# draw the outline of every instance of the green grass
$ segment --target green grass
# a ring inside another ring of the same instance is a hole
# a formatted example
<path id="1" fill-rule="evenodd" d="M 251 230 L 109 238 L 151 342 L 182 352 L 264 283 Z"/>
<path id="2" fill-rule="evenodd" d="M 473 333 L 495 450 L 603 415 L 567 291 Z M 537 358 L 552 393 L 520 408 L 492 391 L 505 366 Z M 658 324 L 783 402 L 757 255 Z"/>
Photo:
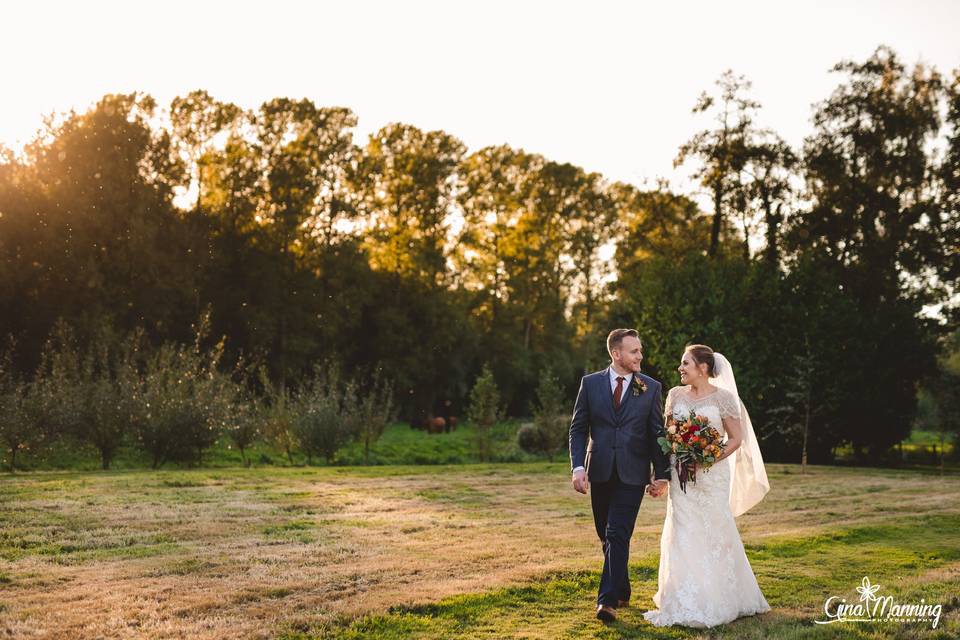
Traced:
<path id="1" fill-rule="evenodd" d="M 337 453 L 334 462 L 336 466 L 369 465 L 442 465 L 480 462 L 475 453 L 475 429 L 469 425 L 461 425 L 451 433 L 431 434 L 411 428 L 406 424 L 389 425 L 379 440 L 372 446 L 366 462 L 362 443 L 350 443 Z M 18 469 L 35 471 L 52 470 L 98 471 L 102 467 L 98 454 L 92 447 L 71 441 L 55 443 L 40 452 L 19 454 Z M 491 462 L 530 462 L 545 458 L 524 453 L 516 443 L 516 435 L 520 422 L 508 421 L 495 426 L 492 433 L 493 448 Z M 294 453 L 292 465 L 284 452 L 269 443 L 260 441 L 248 448 L 244 457 L 252 466 L 306 466 L 308 461 L 301 453 Z M 220 468 L 244 466 L 244 458 L 228 437 L 221 437 L 203 456 L 203 468 Z M 112 470 L 146 469 L 151 467 L 150 457 L 130 446 L 124 446 L 110 466 Z M 323 460 L 313 459 L 310 464 L 318 466 L 326 465 Z M 164 468 L 180 468 L 176 463 L 167 463 Z M 7 463 L 4 456 L 0 462 L 5 467 Z"/>
<path id="2" fill-rule="evenodd" d="M 767 465 L 773 490 L 759 506 L 738 520 L 748 556 L 773 612 L 711 630 L 657 629 L 642 620 L 656 586 L 665 501 L 644 500 L 635 534 L 631 567 L 635 603 L 614 625 L 604 626 L 592 617 L 601 560 L 592 526 L 588 499 L 570 490 L 566 463 L 525 462 L 506 464 L 288 467 L 44 472 L 0 475 L 0 635 L 7 626 L 17 635 L 74 638 L 116 637 L 131 633 L 128 623 L 135 620 L 138 637 L 247 637 L 259 634 L 290 640 L 325 638 L 950 638 L 960 636 L 960 477 L 905 470 L 812 466 L 803 474 L 796 465 Z M 855 589 L 864 575 L 899 602 L 940 602 L 945 608 L 940 629 L 900 623 L 815 625 L 828 595 L 857 600 Z"/>
<path id="3" fill-rule="evenodd" d="M 409 465 L 432 464 L 453 464 L 477 462 L 474 440 L 476 433 L 471 425 L 460 425 L 451 433 L 431 434 L 402 425 L 392 425 L 371 448 L 369 464 L 376 465 L 404 464 Z M 523 452 L 516 444 L 516 435 L 520 423 L 511 421 L 495 425 L 491 434 L 493 445 L 492 462 L 505 462 L 535 461 L 540 458 Z M 337 453 L 337 463 L 348 465 L 361 465 L 365 463 L 362 443 L 352 443 Z"/>
<path id="4" fill-rule="evenodd" d="M 335 456 L 333 466 L 442 465 L 477 463 L 474 428 L 468 424 L 461 425 L 452 433 L 430 434 L 398 423 L 388 426 L 379 440 L 372 445 L 369 458 L 365 457 L 362 443 L 353 442 L 342 448 Z M 21 454 L 17 459 L 20 470 L 52 470 L 98 471 L 100 467 L 99 455 L 91 446 L 66 441 L 54 444 L 41 451 Z M 894 447 L 887 456 L 888 464 L 900 460 L 900 465 L 917 469 L 939 467 L 940 438 L 937 432 L 915 430 L 900 448 Z M 491 463 L 545 461 L 545 457 L 528 454 L 518 447 L 515 437 L 521 422 L 513 420 L 495 425 L 492 435 L 493 449 Z M 269 443 L 258 441 L 245 452 L 246 461 L 253 467 L 272 467 L 308 466 L 305 456 L 294 452 L 292 464 L 283 451 Z M 244 466 L 244 459 L 229 438 L 224 436 L 203 454 L 202 468 L 224 468 Z M 122 448 L 111 466 L 112 470 L 148 469 L 152 465 L 149 457 L 134 448 L 127 446 Z M 945 446 L 948 469 L 960 470 L 956 463 L 954 445 L 948 441 Z M 852 447 L 846 446 L 836 449 L 838 462 L 853 463 Z M 313 459 L 309 466 L 326 466 L 325 461 Z M 165 469 L 184 468 L 176 463 L 166 463 Z M 566 451 L 560 451 L 556 459 L 565 461 Z M 5 467 L 7 458 L 0 456 L 0 465 Z"/>
<path id="5" fill-rule="evenodd" d="M 396 605 L 386 614 L 347 620 L 309 632 L 291 632 L 280 637 L 289 640 L 316 638 L 400 640 L 410 638 L 490 638 L 513 637 L 572 638 L 687 638 L 705 636 L 721 638 L 813 638 L 856 637 L 863 638 L 908 637 L 953 638 L 960 630 L 956 614 L 960 601 L 960 571 L 941 581 L 923 579 L 924 574 L 960 559 L 960 515 L 920 518 L 904 524 L 857 527 L 814 536 L 780 537 L 761 544 L 747 545 L 747 554 L 773 612 L 759 617 L 746 618 L 708 632 L 677 628 L 657 629 L 641 620 L 646 598 L 638 598 L 640 606 L 621 610 L 620 620 L 604 627 L 592 619 L 592 603 L 600 580 L 597 572 L 573 572 L 547 576 L 536 584 L 451 597 L 434 604 L 415 606 Z M 880 595 L 894 595 L 896 602 L 939 602 L 946 608 L 936 631 L 927 623 L 843 624 L 828 626 L 814 625 L 813 619 L 822 619 L 822 601 L 831 594 L 857 601 L 854 588 L 864 574 L 884 588 Z M 630 565 L 634 592 L 649 597 L 656 589 L 658 556 L 648 555 Z"/>

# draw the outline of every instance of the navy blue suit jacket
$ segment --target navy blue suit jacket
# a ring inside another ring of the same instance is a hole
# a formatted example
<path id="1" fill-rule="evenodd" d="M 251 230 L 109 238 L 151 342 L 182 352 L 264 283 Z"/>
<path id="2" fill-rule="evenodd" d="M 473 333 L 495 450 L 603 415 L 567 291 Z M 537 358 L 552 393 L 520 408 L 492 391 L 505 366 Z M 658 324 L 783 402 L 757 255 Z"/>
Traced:
<path id="1" fill-rule="evenodd" d="M 614 465 L 622 483 L 634 485 L 649 484 L 651 463 L 656 479 L 670 479 L 669 459 L 662 451 L 656 439 L 664 434 L 662 392 L 660 382 L 639 373 L 633 375 L 645 383 L 647 390 L 634 396 L 634 383 L 628 388 L 618 412 L 614 408 L 608 368 L 583 377 L 576 401 L 569 431 L 569 445 L 571 469 L 584 465 L 590 482 L 606 482 L 611 478 Z"/>

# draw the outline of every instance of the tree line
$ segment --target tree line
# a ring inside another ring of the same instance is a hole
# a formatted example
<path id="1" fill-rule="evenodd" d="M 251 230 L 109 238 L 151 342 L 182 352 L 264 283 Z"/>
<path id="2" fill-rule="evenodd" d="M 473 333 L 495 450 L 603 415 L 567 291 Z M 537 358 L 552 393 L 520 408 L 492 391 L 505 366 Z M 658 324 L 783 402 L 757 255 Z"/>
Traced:
<path id="1" fill-rule="evenodd" d="M 892 50 L 881 46 L 868 60 L 837 63 L 835 91 L 813 107 L 813 131 L 797 149 L 758 124 L 763 109 L 751 98 L 749 82 L 729 71 L 693 107 L 713 119 L 709 127 L 678 146 L 677 162 L 691 167 L 713 206 L 709 211 L 663 184 L 646 190 L 503 144 L 471 152 L 453 135 L 392 122 L 356 145 L 351 110 L 278 97 L 250 112 L 196 90 L 162 109 L 147 94 L 106 95 L 88 112 L 62 114 L 21 151 L 2 150 L 0 168 L 0 334 L 12 337 L 3 407 L 16 405 L 14 389 L 49 373 L 56 336 L 67 330 L 84 354 L 111 336 L 113 346 L 135 338 L 152 358 L 190 348 L 202 323 L 209 338 L 201 351 L 229 379 L 241 361 L 251 371 L 238 397 L 272 406 L 317 384 L 316 364 L 334 362 L 351 379 L 385 379 L 398 415 L 413 422 L 442 411 L 465 415 L 472 386 L 487 365 L 506 415 L 528 415 L 544 371 L 550 370 L 570 401 L 580 375 L 604 364 L 603 338 L 613 326 L 636 326 L 646 344 L 645 370 L 672 387 L 677 359 L 688 341 L 710 344 L 731 359 L 769 459 L 828 461 L 837 447 L 848 444 L 865 460 L 881 460 L 912 428 L 919 390 L 946 408 L 957 391 L 937 382 L 956 322 L 960 200 L 960 69 L 945 77 L 932 67 L 904 65 Z M 150 371 L 144 354 L 130 384 L 143 385 Z"/>

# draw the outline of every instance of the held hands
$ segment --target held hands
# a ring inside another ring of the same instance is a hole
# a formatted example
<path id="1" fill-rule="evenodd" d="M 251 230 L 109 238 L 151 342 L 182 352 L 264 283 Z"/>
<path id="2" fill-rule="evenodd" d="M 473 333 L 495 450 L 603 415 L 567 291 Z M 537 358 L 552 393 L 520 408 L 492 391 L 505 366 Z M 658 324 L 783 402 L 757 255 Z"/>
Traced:
<path id="1" fill-rule="evenodd" d="M 664 480 L 653 480 L 646 488 L 646 493 L 652 497 L 657 498 L 664 494 L 668 491 L 669 483 Z"/>
<path id="2" fill-rule="evenodd" d="M 572 480 L 573 489 L 583 494 L 588 494 L 589 485 L 589 481 L 587 477 L 586 471 L 582 469 L 579 469 L 573 473 Z"/>

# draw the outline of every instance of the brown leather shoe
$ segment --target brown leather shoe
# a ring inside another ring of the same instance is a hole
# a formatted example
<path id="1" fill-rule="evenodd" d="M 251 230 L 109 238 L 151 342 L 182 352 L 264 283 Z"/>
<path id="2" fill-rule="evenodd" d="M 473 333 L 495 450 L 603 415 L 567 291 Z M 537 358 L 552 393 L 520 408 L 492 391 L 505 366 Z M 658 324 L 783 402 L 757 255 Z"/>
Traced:
<path id="1" fill-rule="evenodd" d="M 598 605 L 596 616 L 598 619 L 604 622 L 614 622 L 616 619 L 616 611 L 614 608 L 604 605 Z"/>
<path id="2" fill-rule="evenodd" d="M 624 608 L 629 607 L 631 601 L 627 600 L 618 600 L 617 608 Z"/>

